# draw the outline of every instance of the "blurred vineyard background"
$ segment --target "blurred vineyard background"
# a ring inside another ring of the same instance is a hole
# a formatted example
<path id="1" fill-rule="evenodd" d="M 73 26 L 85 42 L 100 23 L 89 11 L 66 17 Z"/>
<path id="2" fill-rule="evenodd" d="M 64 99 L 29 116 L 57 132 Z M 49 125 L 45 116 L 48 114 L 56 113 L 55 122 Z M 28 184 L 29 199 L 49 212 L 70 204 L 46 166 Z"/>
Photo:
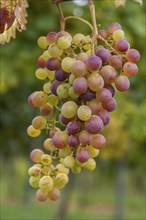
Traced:
<path id="1" fill-rule="evenodd" d="M 146 92 L 145 81 L 145 76 L 146 66 L 144 57 L 146 52 L 146 22 L 145 5 L 141 6 L 132 0 L 128 0 L 125 7 L 114 8 L 114 0 L 95 0 L 97 22 L 104 30 L 110 22 L 116 21 L 121 24 L 132 47 L 138 49 L 141 54 L 141 59 L 138 64 L 139 72 L 131 81 L 131 89 L 125 94 L 118 93 L 116 96 L 118 107 L 111 115 L 111 122 L 104 131 L 108 143 L 97 158 L 97 169 L 92 173 L 84 172 L 77 176 L 71 176 L 70 183 L 63 191 L 61 198 L 56 204 L 48 201 L 42 204 L 37 201 L 35 197 L 35 191 L 28 184 L 28 179 L 27 170 L 30 165 L 29 153 L 33 147 L 41 147 L 43 137 L 32 140 L 26 135 L 26 129 L 36 112 L 36 111 L 26 104 L 28 95 L 34 91 L 42 88 L 42 83 L 34 77 L 34 73 L 37 66 L 37 59 L 41 52 L 36 43 L 37 39 L 40 35 L 45 35 L 50 31 L 59 31 L 59 23 L 57 10 L 55 6 L 46 0 L 29 1 L 27 30 L 21 33 L 17 32 L 17 38 L 8 44 L 1 46 L 1 81 L 0 110 L 1 176 L 1 220 L 14 219 L 26 220 L 49 219 L 78 219 L 123 220 L 143 220 L 146 218 L 145 211 L 146 200 L 145 195 L 145 112 L 145 96 Z M 61 4 L 66 15 L 81 14 L 85 19 L 90 19 L 89 12 L 87 6 L 80 6 L 71 2 Z M 90 30 L 83 24 L 75 20 L 67 22 L 66 30 L 73 34 L 80 32 L 88 35 Z"/>

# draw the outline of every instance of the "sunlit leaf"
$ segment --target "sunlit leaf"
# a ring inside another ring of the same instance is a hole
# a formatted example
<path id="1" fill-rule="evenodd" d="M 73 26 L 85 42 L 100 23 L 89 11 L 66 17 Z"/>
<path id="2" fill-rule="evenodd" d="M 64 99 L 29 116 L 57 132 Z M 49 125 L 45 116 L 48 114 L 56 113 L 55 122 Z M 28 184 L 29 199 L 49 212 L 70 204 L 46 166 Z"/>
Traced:
<path id="1" fill-rule="evenodd" d="M 140 4 L 141 5 L 143 5 L 143 0 L 133 0 L 136 2 Z"/>

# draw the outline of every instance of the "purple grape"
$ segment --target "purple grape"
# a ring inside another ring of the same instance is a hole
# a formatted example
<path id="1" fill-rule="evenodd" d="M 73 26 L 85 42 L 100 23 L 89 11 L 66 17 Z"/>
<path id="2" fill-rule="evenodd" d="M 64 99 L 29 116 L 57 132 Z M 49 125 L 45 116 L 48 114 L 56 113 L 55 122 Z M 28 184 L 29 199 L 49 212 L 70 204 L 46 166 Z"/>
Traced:
<path id="1" fill-rule="evenodd" d="M 113 111 L 113 109 L 114 111 L 117 106 L 117 103 L 115 99 L 113 98 L 111 98 L 108 102 L 104 103 L 102 103 L 103 108 L 109 112 Z"/>
<path id="2" fill-rule="evenodd" d="M 101 28 L 98 32 L 99 35 L 105 39 L 106 39 L 108 35 L 107 30 L 102 29 Z M 100 40 L 100 39 L 99 38 L 99 40 Z"/>
<path id="3" fill-rule="evenodd" d="M 69 134 L 74 134 L 79 133 L 80 129 L 80 124 L 76 121 L 72 121 L 70 122 L 69 122 L 66 129 Z"/>
<path id="4" fill-rule="evenodd" d="M 93 72 L 99 70 L 100 69 L 102 65 L 102 61 L 100 57 L 96 56 L 93 56 L 89 57 L 86 63 L 87 68 L 91 71 Z"/>
<path id="5" fill-rule="evenodd" d="M 46 61 L 46 65 L 47 69 L 52 70 L 50 71 L 58 70 L 60 67 L 60 61 L 58 59 L 54 58 L 50 58 Z"/>
<path id="6" fill-rule="evenodd" d="M 60 82 L 59 82 L 56 80 L 52 82 L 51 87 L 52 88 L 50 88 L 53 94 L 57 96 L 57 89 L 60 84 Z"/>
<path id="7" fill-rule="evenodd" d="M 133 76 L 137 74 L 138 70 L 138 68 L 136 64 L 131 62 L 126 62 L 128 63 L 125 63 L 123 67 L 124 75 L 129 76 Z"/>
<path id="8" fill-rule="evenodd" d="M 68 144 L 68 136 L 67 132 L 63 131 L 57 131 L 59 132 L 55 132 L 55 134 L 52 138 L 52 142 L 55 147 L 61 149 L 61 148 L 65 148 Z"/>
<path id="9" fill-rule="evenodd" d="M 69 122 L 73 120 L 73 118 L 66 118 L 61 114 L 60 113 L 59 119 L 60 123 L 64 125 L 67 125 Z"/>
<path id="10" fill-rule="evenodd" d="M 88 101 L 87 105 L 89 106 L 91 110 L 93 115 L 97 115 L 101 108 L 101 103 L 96 99 L 92 99 L 94 100 Z"/>
<path id="11" fill-rule="evenodd" d="M 109 64 L 115 68 L 116 69 L 122 68 L 123 63 L 121 57 L 120 57 L 117 55 L 113 55 L 110 57 Z"/>
<path id="12" fill-rule="evenodd" d="M 91 140 L 92 140 L 92 136 L 88 131 L 84 130 L 82 130 L 79 134 L 79 140 L 82 145 L 85 145 L 90 144 Z"/>
<path id="13" fill-rule="evenodd" d="M 111 56 L 111 52 L 107 49 L 103 48 L 101 49 L 99 49 L 96 53 L 97 56 L 101 58 L 103 64 L 106 64 L 109 60 Z"/>
<path id="14" fill-rule="evenodd" d="M 79 139 L 77 135 L 70 135 L 68 141 L 69 146 L 71 147 L 75 147 L 79 146 Z"/>
<path id="15" fill-rule="evenodd" d="M 87 80 L 83 77 L 79 77 L 75 79 L 73 83 L 73 89 L 75 93 L 80 94 L 84 94 L 86 91 L 88 87 Z"/>
<path id="16" fill-rule="evenodd" d="M 126 57 L 129 62 L 135 63 L 140 59 L 140 55 L 139 51 L 138 51 L 135 49 L 129 49 L 126 53 Z"/>
<path id="17" fill-rule="evenodd" d="M 110 84 L 114 82 L 116 78 L 117 74 L 116 70 L 112 67 L 109 65 L 104 66 L 101 70 L 101 73 L 100 71 L 102 78 L 103 76 L 104 81 L 106 84 Z"/>
<path id="18" fill-rule="evenodd" d="M 81 163 L 84 163 L 88 161 L 90 157 L 90 155 L 89 150 L 83 147 L 81 148 L 77 151 L 76 156 L 77 160 Z"/>
<path id="19" fill-rule="evenodd" d="M 65 80 L 69 77 L 69 74 L 62 70 L 62 68 L 61 68 L 55 72 L 55 76 L 56 80 L 60 81 L 58 82 L 63 82 Z"/>
<path id="20" fill-rule="evenodd" d="M 121 25 L 118 23 L 114 22 L 110 24 L 109 23 L 108 30 L 108 34 L 110 34 L 115 33 L 113 32 L 119 29 L 122 29 Z"/>
<path id="21" fill-rule="evenodd" d="M 102 119 L 98 116 L 96 115 L 92 115 L 90 119 L 89 120 L 85 122 L 85 127 L 88 132 L 92 134 L 96 134 L 102 130 L 104 126 Z"/>
<path id="22" fill-rule="evenodd" d="M 101 109 L 98 114 L 98 115 L 102 120 L 105 126 L 106 125 L 110 122 L 110 116 L 107 110 L 103 109 Z"/>
<path id="23" fill-rule="evenodd" d="M 115 85 L 118 90 L 122 92 L 123 92 L 129 89 L 130 85 L 130 81 L 129 80 L 126 76 L 122 75 L 121 75 L 117 77 L 115 81 Z"/>
<path id="24" fill-rule="evenodd" d="M 125 40 L 118 40 L 115 44 L 115 49 L 118 51 L 122 52 L 126 52 L 128 50 L 129 46 L 127 41 Z"/>
<path id="25" fill-rule="evenodd" d="M 96 95 L 94 94 L 97 94 L 89 89 L 87 89 L 85 93 L 82 95 L 81 94 L 82 99 L 86 100 L 84 101 L 89 101 L 96 97 Z"/>
<path id="26" fill-rule="evenodd" d="M 111 92 L 112 96 L 112 98 L 115 94 L 115 90 L 113 86 L 111 85 L 106 85 L 103 87 L 107 89 Z"/>
<path id="27" fill-rule="evenodd" d="M 105 88 L 103 88 L 103 89 L 96 93 L 96 99 L 100 101 L 101 103 L 108 102 L 112 97 L 112 93 L 110 92 L 111 91 Z"/>

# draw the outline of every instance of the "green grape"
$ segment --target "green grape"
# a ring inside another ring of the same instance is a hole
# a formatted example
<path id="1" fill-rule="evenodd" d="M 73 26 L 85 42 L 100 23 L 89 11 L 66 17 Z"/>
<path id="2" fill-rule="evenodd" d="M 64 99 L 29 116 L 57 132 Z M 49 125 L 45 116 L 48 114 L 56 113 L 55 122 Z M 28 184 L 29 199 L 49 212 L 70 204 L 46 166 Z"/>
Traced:
<path id="1" fill-rule="evenodd" d="M 36 116 L 32 121 L 32 126 L 36 129 L 41 130 L 45 128 L 46 128 L 47 122 L 45 118 L 41 116 Z"/>
<path id="2" fill-rule="evenodd" d="M 67 184 L 69 180 L 67 175 L 64 173 L 58 173 L 55 178 L 54 180 L 55 186 L 56 187 L 60 189 L 61 189 Z"/>
<path id="3" fill-rule="evenodd" d="M 43 53 L 43 55 L 42 55 L 45 61 L 47 61 L 50 57 L 51 59 L 51 56 L 48 51 L 49 50 L 45 50 Z"/>
<path id="4" fill-rule="evenodd" d="M 69 78 L 69 82 L 72 86 L 73 84 L 73 83 L 76 78 L 73 74 L 70 74 Z"/>
<path id="5" fill-rule="evenodd" d="M 125 35 L 124 37 L 124 31 L 120 29 L 119 29 L 115 31 L 114 31 L 112 36 L 115 41 L 121 40 L 124 39 Z"/>
<path id="6" fill-rule="evenodd" d="M 57 88 L 57 95 L 61 98 L 67 98 L 69 95 L 68 91 L 70 87 L 70 84 L 68 83 L 64 83 L 60 84 Z"/>
<path id="7" fill-rule="evenodd" d="M 28 173 L 29 175 L 35 177 L 39 176 L 40 178 L 41 173 L 41 169 L 40 168 L 36 166 L 33 166 L 29 168 Z"/>
<path id="8" fill-rule="evenodd" d="M 41 49 L 46 49 L 48 46 L 47 40 L 45 36 L 40 36 L 42 37 L 39 37 L 37 41 L 38 45 Z"/>
<path id="9" fill-rule="evenodd" d="M 31 137 L 38 137 L 41 133 L 41 131 L 37 129 L 35 129 L 31 124 L 27 129 L 27 134 Z"/>
<path id="10" fill-rule="evenodd" d="M 68 102 L 64 103 L 61 109 L 61 114 L 66 118 L 71 118 L 75 116 L 77 111 L 77 107 L 78 107 L 76 103 L 73 101 L 66 101 Z"/>
<path id="11" fill-rule="evenodd" d="M 50 81 L 54 80 L 55 76 L 55 71 L 47 70 L 49 69 L 45 68 L 47 75 L 47 76 Z"/>
<path id="12" fill-rule="evenodd" d="M 32 176 L 31 176 L 29 180 L 29 184 L 34 188 L 39 188 L 39 184 L 40 178 Z"/>
<path id="13" fill-rule="evenodd" d="M 75 166 L 71 168 L 71 170 L 73 174 L 77 174 L 81 173 L 81 169 L 82 170 L 80 166 L 75 165 Z"/>
<path id="14" fill-rule="evenodd" d="M 52 161 L 51 156 L 47 154 L 43 154 L 42 158 L 41 159 L 41 163 L 46 166 L 49 166 L 50 165 Z"/>
<path id="15" fill-rule="evenodd" d="M 55 201 L 59 199 L 60 195 L 60 190 L 59 189 L 55 187 L 54 189 L 53 187 L 53 191 L 52 189 L 48 194 L 49 199 L 53 201 Z"/>
<path id="16" fill-rule="evenodd" d="M 43 91 L 48 94 L 52 93 L 51 92 L 50 87 L 51 89 L 51 83 L 49 82 L 47 83 L 45 83 L 43 87 Z"/>
<path id="17" fill-rule="evenodd" d="M 99 154 L 99 149 L 96 149 L 94 148 L 90 145 L 89 145 L 85 147 L 89 150 L 90 154 L 90 157 L 93 158 L 97 157 Z"/>
<path id="18" fill-rule="evenodd" d="M 70 73 L 71 71 L 71 67 L 75 60 L 73 58 L 69 57 L 66 57 L 62 60 L 61 65 L 62 69 L 67 73 Z"/>
<path id="19" fill-rule="evenodd" d="M 59 98 L 53 94 L 52 94 L 48 96 L 48 101 L 50 105 L 55 106 L 58 104 L 59 100 Z"/>
<path id="20" fill-rule="evenodd" d="M 47 138 L 44 142 L 43 145 L 45 149 L 49 151 L 53 151 L 54 145 L 53 147 L 52 140 L 51 138 Z"/>
<path id="21" fill-rule="evenodd" d="M 85 36 L 83 34 L 77 33 L 79 34 L 74 35 L 72 41 L 73 44 L 78 45 L 79 45 L 85 41 Z"/>
<path id="22" fill-rule="evenodd" d="M 89 159 L 85 165 L 84 168 L 85 169 L 89 171 L 93 171 L 96 167 L 96 163 L 94 159 L 93 158 L 89 158 Z"/>
<path id="23" fill-rule="evenodd" d="M 79 107 L 77 111 L 77 114 L 80 120 L 85 121 L 89 120 L 91 116 L 92 112 L 90 108 L 91 107 L 85 106 L 87 105 L 83 105 Z"/>
<path id="24" fill-rule="evenodd" d="M 47 77 L 47 72 L 44 70 L 46 69 L 40 68 L 38 69 L 37 69 L 35 73 L 36 77 L 40 80 L 45 80 Z"/>
<path id="25" fill-rule="evenodd" d="M 54 58 L 58 58 L 59 57 L 63 54 L 63 50 L 58 47 L 57 45 L 53 44 L 51 44 L 48 49 L 48 53 Z"/>
<path id="26" fill-rule="evenodd" d="M 41 169 L 42 173 L 45 175 L 50 175 L 52 172 L 52 168 L 49 166 L 43 166 Z"/>
<path id="27" fill-rule="evenodd" d="M 62 158 L 63 158 L 71 154 L 71 152 L 72 152 L 70 147 L 68 146 L 64 147 L 66 148 L 60 149 L 59 150 L 59 157 Z"/>
<path id="28" fill-rule="evenodd" d="M 63 161 L 63 163 L 66 168 L 70 168 L 74 167 L 75 163 L 75 160 L 73 156 L 69 155 L 65 157 Z"/>
<path id="29" fill-rule="evenodd" d="M 39 184 L 39 186 L 43 193 L 44 192 L 48 192 L 52 190 L 54 186 L 54 182 L 52 178 L 49 176 L 44 176 L 40 179 Z"/>
<path id="30" fill-rule="evenodd" d="M 59 48 L 63 50 L 68 49 L 71 45 L 71 41 L 67 36 L 63 36 L 59 38 L 58 39 L 57 44 Z"/>
<path id="31" fill-rule="evenodd" d="M 74 99 L 77 99 L 79 96 L 80 95 L 74 92 L 73 86 L 70 87 L 68 93 L 69 91 L 69 96 Z"/>
<path id="32" fill-rule="evenodd" d="M 69 173 L 69 169 L 65 167 L 62 163 L 59 163 L 55 168 L 55 170 L 57 174 L 60 173 L 65 173 L 67 176 Z"/>

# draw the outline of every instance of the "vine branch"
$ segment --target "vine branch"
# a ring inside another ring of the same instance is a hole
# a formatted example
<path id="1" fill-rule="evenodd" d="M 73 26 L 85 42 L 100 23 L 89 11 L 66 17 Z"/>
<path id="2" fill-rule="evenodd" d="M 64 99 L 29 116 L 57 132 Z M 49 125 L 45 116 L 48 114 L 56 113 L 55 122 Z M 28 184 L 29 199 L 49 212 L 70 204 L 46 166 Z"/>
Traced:
<path id="1" fill-rule="evenodd" d="M 65 22 L 70 19 L 76 19 L 81 21 L 87 25 L 88 25 L 91 30 L 93 31 L 93 26 L 90 24 L 91 23 L 86 20 L 80 17 L 74 16 L 68 16 L 66 17 L 65 18 Z"/>
<path id="2" fill-rule="evenodd" d="M 59 13 L 60 19 L 60 23 L 61 31 L 64 31 L 65 27 L 65 20 L 63 12 L 61 8 L 60 4 L 57 4 L 57 6 Z"/>

